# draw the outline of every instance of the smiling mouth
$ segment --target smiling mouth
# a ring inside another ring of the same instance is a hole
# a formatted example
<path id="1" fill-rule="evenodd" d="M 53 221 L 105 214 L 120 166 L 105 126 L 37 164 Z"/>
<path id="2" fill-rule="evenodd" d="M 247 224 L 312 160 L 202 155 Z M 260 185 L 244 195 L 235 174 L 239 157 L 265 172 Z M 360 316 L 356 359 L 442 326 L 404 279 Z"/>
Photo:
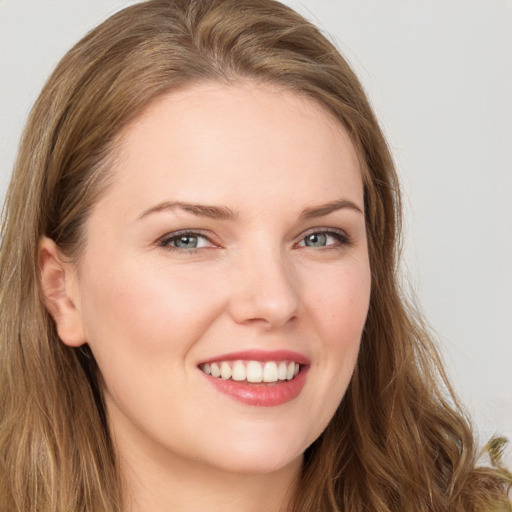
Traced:
<path id="1" fill-rule="evenodd" d="M 252 360 L 237 360 L 235 361 L 218 361 L 199 365 L 199 369 L 209 376 L 224 380 L 229 380 L 248 383 L 267 383 L 269 384 L 293 380 L 300 372 L 302 365 L 294 361 L 267 361 L 263 362 Z"/>

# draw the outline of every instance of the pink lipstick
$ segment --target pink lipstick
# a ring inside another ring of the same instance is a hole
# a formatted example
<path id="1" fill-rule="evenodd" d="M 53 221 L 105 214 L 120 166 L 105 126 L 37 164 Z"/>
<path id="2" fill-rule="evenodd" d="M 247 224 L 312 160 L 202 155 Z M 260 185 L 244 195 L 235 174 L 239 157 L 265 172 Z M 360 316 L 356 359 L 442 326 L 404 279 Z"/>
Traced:
<path id="1" fill-rule="evenodd" d="M 241 352 L 233 352 L 217 356 L 204 361 L 198 367 L 211 384 L 219 391 L 238 401 L 249 405 L 270 407 L 280 405 L 290 401 L 299 395 L 305 384 L 309 366 L 309 360 L 304 356 L 296 352 L 285 350 L 268 351 L 256 350 L 250 350 Z"/>

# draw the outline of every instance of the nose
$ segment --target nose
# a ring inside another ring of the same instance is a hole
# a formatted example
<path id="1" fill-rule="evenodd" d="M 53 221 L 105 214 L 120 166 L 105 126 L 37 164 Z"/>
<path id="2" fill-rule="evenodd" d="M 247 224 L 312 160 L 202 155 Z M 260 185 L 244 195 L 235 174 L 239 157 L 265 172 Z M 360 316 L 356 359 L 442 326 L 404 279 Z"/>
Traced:
<path id="1" fill-rule="evenodd" d="M 231 273 L 231 293 L 229 307 L 229 312 L 236 323 L 243 324 L 254 324 L 258 323 L 267 328 L 277 328 L 295 319 L 299 311 L 298 279 L 294 272 L 291 262 L 287 262 L 284 256 L 276 252 L 269 251 L 256 253 L 233 265 Z"/>

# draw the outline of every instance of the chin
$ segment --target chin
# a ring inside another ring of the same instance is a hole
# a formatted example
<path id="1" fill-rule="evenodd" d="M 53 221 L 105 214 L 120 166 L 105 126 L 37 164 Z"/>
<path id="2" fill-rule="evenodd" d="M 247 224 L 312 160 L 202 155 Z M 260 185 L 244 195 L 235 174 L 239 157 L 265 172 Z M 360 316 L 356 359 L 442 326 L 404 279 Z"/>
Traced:
<path id="1" fill-rule="evenodd" d="M 216 449 L 210 452 L 211 463 L 226 472 L 251 475 L 278 472 L 286 469 L 300 467 L 302 463 L 304 451 L 313 441 L 307 440 L 300 434 L 287 431 L 285 436 L 282 431 L 278 435 L 268 432 L 262 432 L 258 433 L 252 430 L 251 435 L 240 436 L 240 434 L 225 437 L 230 441 L 226 443 L 216 443 Z"/>
<path id="2" fill-rule="evenodd" d="M 263 475 L 298 469 L 302 466 L 303 456 L 302 451 L 298 454 L 276 453 L 280 451 L 275 449 L 273 454 L 262 453 L 254 454 L 243 453 L 233 454 L 225 458 L 220 466 L 217 460 L 216 466 L 225 472 L 241 475 Z"/>

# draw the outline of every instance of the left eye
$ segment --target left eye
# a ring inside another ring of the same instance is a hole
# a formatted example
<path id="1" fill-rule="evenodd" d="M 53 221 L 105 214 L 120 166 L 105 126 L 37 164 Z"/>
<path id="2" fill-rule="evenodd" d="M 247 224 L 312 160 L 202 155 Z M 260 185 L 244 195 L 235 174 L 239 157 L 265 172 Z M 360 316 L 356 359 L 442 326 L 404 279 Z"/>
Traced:
<path id="1" fill-rule="evenodd" d="M 314 248 L 325 247 L 347 243 L 347 237 L 340 233 L 334 232 L 321 231 L 319 232 L 314 232 L 309 234 L 305 237 L 299 242 L 298 246 L 303 247 L 312 247 Z"/>
<path id="2" fill-rule="evenodd" d="M 167 248 L 179 250 L 181 249 L 186 250 L 202 248 L 211 245 L 211 242 L 205 236 L 194 233 L 181 233 L 166 238 L 161 241 L 160 245 Z"/>

